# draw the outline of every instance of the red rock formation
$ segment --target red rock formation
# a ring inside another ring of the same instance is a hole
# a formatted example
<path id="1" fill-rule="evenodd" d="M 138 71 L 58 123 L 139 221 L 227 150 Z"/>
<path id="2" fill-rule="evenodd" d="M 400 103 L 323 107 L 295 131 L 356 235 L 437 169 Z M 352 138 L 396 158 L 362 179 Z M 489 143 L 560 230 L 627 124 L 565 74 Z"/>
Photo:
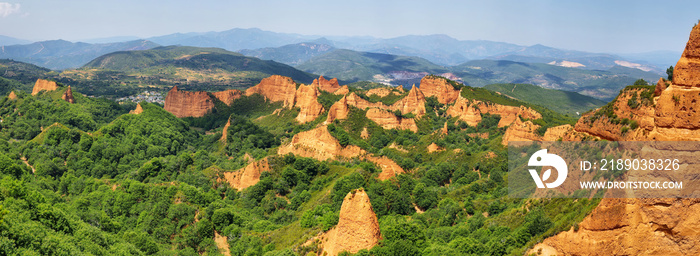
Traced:
<path id="1" fill-rule="evenodd" d="M 227 141 L 228 129 L 231 123 L 231 118 L 229 117 L 226 123 L 223 128 L 222 133 L 222 135 L 220 139 L 221 142 L 226 143 Z"/>
<path id="2" fill-rule="evenodd" d="M 324 110 L 322 105 L 316 100 L 319 94 L 318 90 L 315 86 L 311 85 L 302 85 L 296 90 L 295 101 L 295 107 L 299 107 L 300 111 L 296 119 L 301 124 L 312 121 L 322 114 Z"/>
<path id="3" fill-rule="evenodd" d="M 11 91 L 8 96 L 8 99 L 13 100 L 17 99 L 17 96 L 14 91 Z"/>
<path id="4" fill-rule="evenodd" d="M 426 113 L 425 104 L 426 100 L 424 94 L 417 87 L 413 86 L 408 95 L 393 104 L 390 108 L 392 110 L 399 110 L 402 114 L 412 113 L 419 117 Z"/>
<path id="5" fill-rule="evenodd" d="M 188 117 L 200 117 L 205 115 L 210 112 L 214 107 L 213 99 L 207 93 L 202 91 L 196 92 L 179 91 L 176 85 L 167 93 L 164 109 L 179 118 Z"/>
<path id="6" fill-rule="evenodd" d="M 488 102 L 484 102 L 476 100 L 469 100 L 459 96 L 454 105 L 449 107 L 446 113 L 451 116 L 456 117 L 464 121 L 471 126 L 476 126 L 481 120 L 481 113 L 487 113 L 501 116 L 498 127 L 504 127 L 510 125 L 519 117 L 533 120 L 542 118 L 541 114 L 531 108 L 523 106 L 506 106 Z"/>
<path id="7" fill-rule="evenodd" d="M 312 86 L 316 87 L 320 90 L 327 91 L 325 92 L 333 93 L 339 89 L 341 88 L 336 77 L 330 80 L 326 80 L 322 75 L 318 79 L 314 79 L 313 83 L 312 81 Z"/>
<path id="8" fill-rule="evenodd" d="M 446 79 L 440 77 L 430 76 L 426 76 L 422 78 L 420 84 L 420 88 L 423 93 L 426 97 L 436 96 L 439 102 L 443 104 L 453 103 L 459 96 L 459 91 L 454 88 Z"/>
<path id="9" fill-rule="evenodd" d="M 75 100 L 73 96 L 71 86 L 68 86 L 67 90 L 66 90 L 62 96 L 62 99 L 72 104 L 76 103 L 75 102 Z"/>
<path id="10" fill-rule="evenodd" d="M 656 85 L 654 93 L 655 96 L 660 96 L 664 89 L 665 90 L 667 88 L 667 84 L 665 79 L 661 78 L 660 78 Z"/>
<path id="11" fill-rule="evenodd" d="M 339 89 L 334 92 L 335 95 L 347 95 L 345 94 L 349 93 L 349 89 L 347 85 L 344 85 L 339 88 Z"/>
<path id="12" fill-rule="evenodd" d="M 35 95 L 44 90 L 47 91 L 53 91 L 59 88 L 55 81 L 50 81 L 41 79 L 37 79 L 33 88 L 31 95 Z"/>
<path id="13" fill-rule="evenodd" d="M 448 125 L 446 121 L 444 125 L 444 126 L 441 130 L 441 134 L 444 135 L 448 135 Z"/>
<path id="14" fill-rule="evenodd" d="M 345 96 L 333 104 L 330 108 L 327 117 L 326 123 L 330 123 L 337 119 L 346 119 L 349 113 L 349 109 L 347 100 L 346 97 L 348 96 Z"/>
<path id="15" fill-rule="evenodd" d="M 274 75 L 267 78 L 261 80 L 261 82 L 257 85 L 249 88 L 245 91 L 245 95 L 249 96 L 256 93 L 263 95 L 267 99 L 273 102 L 283 102 L 285 107 L 290 107 L 294 105 L 294 101 L 296 92 L 296 84 L 291 78 L 277 75 Z"/>
<path id="16" fill-rule="evenodd" d="M 142 108 L 140 103 L 138 103 L 135 109 L 129 112 L 131 114 L 135 114 L 137 115 L 143 112 L 143 108 Z"/>
<path id="17" fill-rule="evenodd" d="M 348 193 L 344 199 L 339 214 L 339 221 L 337 226 L 328 232 L 325 236 L 328 240 L 323 243 L 323 251 L 321 255 L 335 256 L 344 251 L 355 253 L 363 249 L 369 249 L 377 245 L 381 237 L 378 221 L 368 196 L 364 189 L 359 189 Z"/>
<path id="18" fill-rule="evenodd" d="M 441 147 L 434 143 L 431 143 L 427 148 L 428 153 L 431 153 L 435 152 L 442 151 L 445 149 Z"/>
<path id="19" fill-rule="evenodd" d="M 230 106 L 234 100 L 238 99 L 242 96 L 243 92 L 239 90 L 231 89 L 232 90 L 228 90 L 217 92 L 212 93 L 215 97 L 227 105 Z"/>
<path id="20" fill-rule="evenodd" d="M 381 109 L 376 108 L 372 108 L 367 111 L 366 116 L 369 119 L 373 121 L 385 129 L 389 129 L 410 130 L 416 133 L 418 129 L 415 121 L 411 118 L 402 118 L 398 117 L 392 113 Z"/>
<path id="21" fill-rule="evenodd" d="M 700 26 L 696 25 L 692 30 L 683 53 L 681 57 L 674 68 L 673 77 L 673 84 L 684 87 L 700 87 L 700 69 Z"/>
<path id="22" fill-rule="evenodd" d="M 509 141 L 542 141 L 541 137 L 536 134 L 536 130 L 541 126 L 531 123 L 533 122 L 529 121 L 523 122 L 517 117 L 513 124 L 511 124 L 503 135 L 502 144 L 506 146 Z"/>
<path id="23" fill-rule="evenodd" d="M 269 171 L 270 168 L 266 157 L 256 162 L 251 163 L 244 168 L 237 171 L 231 172 L 224 172 L 224 180 L 230 184 L 234 188 L 241 190 L 254 185 L 259 182 L 261 173 L 265 171 Z"/>
<path id="24" fill-rule="evenodd" d="M 365 154 L 366 152 L 358 147 L 351 145 L 344 148 L 339 143 L 328 131 L 326 126 L 320 126 L 320 127 L 307 131 L 296 134 L 288 144 L 280 146 L 278 150 L 278 155 L 284 155 L 290 153 L 299 156 L 312 158 L 323 161 L 329 159 L 358 157 Z"/>
<path id="25" fill-rule="evenodd" d="M 546 239 L 528 253 L 534 253 L 541 249 L 549 255 L 555 254 L 560 255 L 700 255 L 700 199 L 618 199 L 604 198 L 595 210 L 580 223 L 578 231 L 570 230 Z M 675 68 L 673 84 L 661 92 L 655 100 L 656 106 L 641 106 L 633 111 L 624 108 L 628 100 L 637 90 L 624 90 L 613 104 L 613 112 L 619 117 L 625 117 L 640 122 L 639 129 L 622 134 L 616 130 L 620 128 L 603 115 L 591 122 L 592 113 L 583 116 L 576 125 L 576 130 L 614 140 L 663 140 L 696 141 L 700 140 L 700 120 L 694 111 L 700 92 L 699 84 L 700 71 L 697 60 L 700 43 L 700 28 L 696 25 L 691 33 L 690 39 L 681 59 Z M 697 157 L 691 152 L 687 157 Z"/>
<path id="26" fill-rule="evenodd" d="M 369 161 L 376 164 L 383 171 L 378 175 L 377 179 L 384 181 L 405 172 L 397 163 L 390 159 L 385 156 L 378 157 L 371 156 L 367 157 L 368 162 Z"/>
<path id="27" fill-rule="evenodd" d="M 372 108 L 389 109 L 389 107 L 380 102 L 376 103 L 373 103 L 361 98 L 354 93 L 350 93 L 350 94 L 346 96 L 348 105 L 354 106 L 362 110 L 364 110 L 368 108 Z"/>
<path id="28" fill-rule="evenodd" d="M 385 97 L 391 94 L 392 95 L 399 95 L 405 91 L 398 91 L 400 92 L 394 91 L 394 88 L 384 87 L 380 87 L 378 88 L 371 89 L 366 92 L 366 96 L 376 95 L 380 97 Z M 403 89 L 403 87 L 396 87 L 399 88 Z M 415 85 L 412 86 L 415 87 Z"/>
<path id="29" fill-rule="evenodd" d="M 479 124 L 481 120 L 481 111 L 474 107 L 476 106 L 467 100 L 467 99 L 460 96 L 456 101 L 455 104 L 449 107 L 446 112 L 449 115 L 453 117 L 457 117 L 471 126 L 475 126 Z"/>

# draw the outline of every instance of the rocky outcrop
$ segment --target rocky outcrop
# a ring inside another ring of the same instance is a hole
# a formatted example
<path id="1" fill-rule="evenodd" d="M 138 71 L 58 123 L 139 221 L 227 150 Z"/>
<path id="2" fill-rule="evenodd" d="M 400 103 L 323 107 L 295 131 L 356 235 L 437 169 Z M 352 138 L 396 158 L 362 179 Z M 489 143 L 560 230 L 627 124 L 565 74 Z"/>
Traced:
<path id="1" fill-rule="evenodd" d="M 393 88 L 382 87 L 378 87 L 380 88 L 376 88 L 368 90 L 366 93 L 367 96 L 376 95 L 380 97 L 385 97 L 391 94 L 396 95 L 398 95 L 399 94 L 391 89 Z"/>
<path id="2" fill-rule="evenodd" d="M 345 95 L 349 93 L 349 89 L 347 85 L 344 85 L 342 86 L 337 90 L 332 94 L 339 95 Z"/>
<path id="3" fill-rule="evenodd" d="M 356 94 L 354 93 L 350 93 L 350 94 L 346 96 L 347 100 L 347 104 L 358 108 L 362 110 L 364 110 L 370 108 L 389 109 L 389 107 L 380 102 L 376 103 L 373 103 L 369 101 L 362 98 Z"/>
<path id="4" fill-rule="evenodd" d="M 451 116 L 456 117 L 464 121 L 471 126 L 477 126 L 481 121 L 481 115 L 486 113 L 501 116 L 498 127 L 504 127 L 510 125 L 519 117 L 533 120 L 542 118 L 541 114 L 531 108 L 523 106 L 508 106 L 476 100 L 468 100 L 460 95 L 454 104 L 448 108 L 446 113 Z"/>
<path id="5" fill-rule="evenodd" d="M 697 228 L 700 224 L 700 200 L 696 199 L 603 199 L 595 210 L 580 223 L 578 231 L 570 230 L 546 239 L 530 252 L 535 252 L 541 248 L 549 249 L 550 254 L 543 255 L 687 255 L 700 255 L 700 248 L 697 243 L 700 239 L 700 232 Z"/>
<path id="6" fill-rule="evenodd" d="M 227 121 L 222 130 L 222 135 L 219 141 L 225 143 L 227 142 L 228 130 L 229 126 L 230 128 L 231 122 L 231 118 L 229 117 Z"/>
<path id="7" fill-rule="evenodd" d="M 546 239 L 542 243 L 535 246 L 529 253 L 536 253 L 541 249 L 549 255 L 700 255 L 700 199 L 619 199 L 605 198 L 579 225 L 578 231 L 572 229 Z M 681 59 L 674 70 L 674 81 L 665 89 L 653 91 L 660 92 L 654 100 L 655 104 L 642 105 L 635 109 L 625 108 L 629 99 L 640 90 L 625 89 L 612 104 L 612 112 L 620 118 L 627 118 L 640 122 L 639 129 L 629 131 L 623 134 L 619 132 L 620 124 L 615 124 L 605 115 L 597 115 L 593 112 L 583 116 L 576 124 L 575 130 L 613 140 L 631 140 L 640 141 L 649 140 L 700 141 L 700 120 L 694 110 L 700 89 L 696 80 L 700 75 L 693 58 L 700 55 L 697 48 L 700 44 L 700 28 L 696 25 L 691 33 L 690 39 Z M 696 149 L 686 152 L 687 157 L 695 158 Z M 674 152 L 674 156 L 684 156 Z"/>
<path id="8" fill-rule="evenodd" d="M 214 108 L 214 102 L 207 92 L 202 91 L 194 92 L 180 91 L 175 85 L 167 94 L 165 101 L 164 109 L 179 118 L 188 117 L 201 117 L 211 112 Z"/>
<path id="9" fill-rule="evenodd" d="M 422 116 L 426 113 L 425 104 L 426 102 L 425 97 L 421 90 L 413 86 L 407 95 L 398 101 L 391 105 L 390 110 L 397 110 L 404 114 L 411 113 L 418 117 Z"/>
<path id="10" fill-rule="evenodd" d="M 278 155 L 284 155 L 290 153 L 299 156 L 312 158 L 323 161 L 328 159 L 349 158 L 358 157 L 365 154 L 365 151 L 356 146 L 350 145 L 346 147 L 341 146 L 337 140 L 331 135 L 327 129 L 327 126 L 320 126 L 320 127 L 307 131 L 296 134 L 288 144 L 280 146 L 278 150 Z"/>
<path id="11" fill-rule="evenodd" d="M 673 84 L 683 87 L 700 87 L 700 69 L 700 25 L 695 25 L 690 34 L 689 39 L 681 57 L 674 68 L 673 73 Z"/>
<path id="12" fill-rule="evenodd" d="M 346 119 L 349 113 L 349 109 L 348 102 L 346 98 L 348 96 L 343 96 L 340 100 L 334 103 L 330 108 L 328 112 L 326 123 L 330 123 L 337 119 Z"/>
<path id="13" fill-rule="evenodd" d="M 332 78 L 334 79 L 327 80 L 322 76 L 321 75 L 318 79 L 314 79 L 311 85 L 319 89 L 320 90 L 325 91 L 330 93 L 334 93 L 335 92 L 341 88 L 337 79 L 338 78 Z"/>
<path id="14" fill-rule="evenodd" d="M 216 92 L 212 93 L 215 97 L 224 103 L 229 106 L 233 103 L 234 100 L 238 99 L 242 96 L 243 92 L 239 90 L 231 89 L 232 90 L 228 90 Z"/>
<path id="15" fill-rule="evenodd" d="M 384 157 L 377 157 L 367 154 L 367 152 L 356 146 L 350 145 L 344 147 L 331 135 L 326 126 L 321 126 L 314 129 L 296 134 L 288 143 L 279 147 L 278 152 L 279 155 L 285 155 L 290 153 L 299 156 L 313 158 L 322 161 L 332 159 L 341 159 L 358 158 L 363 160 L 367 160 L 376 164 L 383 170 L 378 179 L 388 179 L 405 171 L 391 159 Z"/>
<path id="16" fill-rule="evenodd" d="M 431 143 L 427 148 L 428 153 L 431 153 L 435 152 L 442 151 L 445 149 L 441 147 L 434 143 Z"/>
<path id="17" fill-rule="evenodd" d="M 337 226 L 323 236 L 328 240 L 322 243 L 323 251 L 321 255 L 335 256 L 344 251 L 355 253 L 363 249 L 370 249 L 376 245 L 381 239 L 381 233 L 376 215 L 373 210 L 368 196 L 364 189 L 358 189 L 348 193 L 344 199 L 339 214 L 339 220 Z"/>
<path id="18" fill-rule="evenodd" d="M 323 113 L 324 110 L 323 107 L 317 100 L 319 94 L 318 90 L 315 86 L 309 85 L 301 85 L 297 90 L 295 96 L 295 107 L 299 107 L 300 111 L 296 119 L 301 124 L 309 122 L 314 120 Z M 337 85 L 337 79 L 336 82 Z"/>
<path id="19" fill-rule="evenodd" d="M 39 92 L 44 91 L 53 91 L 59 88 L 56 82 L 42 79 L 37 79 L 33 88 L 31 95 L 37 95 Z"/>
<path id="20" fill-rule="evenodd" d="M 655 87 L 654 96 L 660 96 L 662 92 L 666 89 L 668 85 L 665 79 L 661 78 L 660 78 L 657 83 Z"/>
<path id="21" fill-rule="evenodd" d="M 368 156 L 367 160 L 377 165 L 382 171 L 376 178 L 383 181 L 389 179 L 405 172 L 397 163 L 390 159 L 385 156 L 378 157 L 372 156 Z"/>
<path id="22" fill-rule="evenodd" d="M 420 88 L 423 93 L 426 97 L 430 97 L 434 96 L 437 97 L 438 101 L 443 104 L 453 103 L 458 98 L 459 94 L 459 90 L 456 90 L 445 78 L 433 76 L 426 76 L 421 79 Z"/>
<path id="23" fill-rule="evenodd" d="M 75 100 L 73 96 L 71 86 L 68 86 L 68 87 L 64 93 L 62 94 L 61 98 L 66 101 L 72 104 L 76 103 L 75 102 Z"/>
<path id="24" fill-rule="evenodd" d="M 481 111 L 474 106 L 469 100 L 460 96 L 456 101 L 455 104 L 449 107 L 446 112 L 449 115 L 453 117 L 457 117 L 471 126 L 477 126 L 481 121 Z"/>
<path id="25" fill-rule="evenodd" d="M 288 107 L 293 106 L 296 93 L 296 83 L 291 78 L 277 75 L 274 75 L 267 78 L 262 79 L 260 83 L 255 86 L 249 88 L 245 91 L 245 95 L 249 96 L 256 93 L 262 95 L 271 102 L 283 102 L 283 106 Z"/>
<path id="26" fill-rule="evenodd" d="M 229 183 L 231 187 L 236 189 L 241 190 L 254 185 L 258 183 L 262 172 L 270 170 L 269 164 L 267 158 L 264 158 L 256 162 L 251 163 L 242 169 L 232 172 L 224 172 L 223 175 L 225 181 Z"/>
<path id="27" fill-rule="evenodd" d="M 135 114 L 137 115 L 143 112 L 143 108 L 142 108 L 140 103 L 138 103 L 135 109 L 130 111 L 129 113 L 131 114 Z"/>
<path id="28" fill-rule="evenodd" d="M 366 117 L 379 125 L 385 129 L 389 129 L 410 130 L 417 133 L 418 128 L 415 122 L 412 118 L 408 118 L 398 117 L 392 113 L 385 110 L 380 109 L 376 108 L 370 108 L 366 113 Z"/>
<path id="29" fill-rule="evenodd" d="M 9 100 L 14 100 L 18 98 L 18 97 L 14 91 L 12 91 L 7 95 L 9 96 L 7 96 Z"/>
<path id="30" fill-rule="evenodd" d="M 503 136 L 502 143 L 503 145 L 507 145 L 511 141 L 541 141 L 542 139 L 536 132 L 540 126 L 532 123 L 531 121 L 527 121 L 523 122 L 518 118 L 510 125 L 506 131 Z"/>

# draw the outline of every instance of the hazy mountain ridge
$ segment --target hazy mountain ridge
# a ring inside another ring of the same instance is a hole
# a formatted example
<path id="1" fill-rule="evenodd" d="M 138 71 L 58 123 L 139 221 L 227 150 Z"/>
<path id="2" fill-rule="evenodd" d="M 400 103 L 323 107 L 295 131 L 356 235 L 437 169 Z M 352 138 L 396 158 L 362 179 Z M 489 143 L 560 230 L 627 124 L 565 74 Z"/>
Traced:
<path id="1" fill-rule="evenodd" d="M 56 70 L 79 67 L 100 56 L 111 52 L 129 50 L 144 50 L 159 46 L 152 42 L 144 40 L 139 40 L 117 43 L 95 44 L 91 44 L 79 42 L 75 43 L 63 40 L 51 40 L 22 45 L 3 46 L 0 52 L 0 58 L 17 60 Z"/>

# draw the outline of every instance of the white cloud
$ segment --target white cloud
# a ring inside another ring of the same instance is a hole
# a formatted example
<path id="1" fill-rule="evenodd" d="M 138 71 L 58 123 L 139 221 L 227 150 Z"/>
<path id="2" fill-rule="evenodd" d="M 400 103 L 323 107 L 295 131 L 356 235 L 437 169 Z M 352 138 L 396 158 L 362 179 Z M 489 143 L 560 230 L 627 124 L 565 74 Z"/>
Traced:
<path id="1" fill-rule="evenodd" d="M 0 2 L 0 17 L 6 17 L 11 14 L 15 13 L 19 13 L 20 9 L 20 4 L 15 4 L 4 2 Z"/>

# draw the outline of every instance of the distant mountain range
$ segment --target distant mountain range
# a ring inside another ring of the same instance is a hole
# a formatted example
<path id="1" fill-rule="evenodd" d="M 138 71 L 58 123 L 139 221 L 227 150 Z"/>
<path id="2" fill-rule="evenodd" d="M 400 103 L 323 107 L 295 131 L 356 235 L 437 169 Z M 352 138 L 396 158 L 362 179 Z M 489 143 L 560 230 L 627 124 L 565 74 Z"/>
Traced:
<path id="1" fill-rule="evenodd" d="M 93 44 L 79 42 L 75 43 L 63 40 L 52 40 L 39 42 L 23 45 L 18 45 L 2 46 L 2 51 L 0 51 L 0 59 L 11 59 L 29 63 L 56 70 L 80 67 L 86 63 L 102 55 L 118 51 L 133 50 L 144 50 L 159 46 L 152 42 L 144 40 L 139 40 L 115 43 Z"/>

